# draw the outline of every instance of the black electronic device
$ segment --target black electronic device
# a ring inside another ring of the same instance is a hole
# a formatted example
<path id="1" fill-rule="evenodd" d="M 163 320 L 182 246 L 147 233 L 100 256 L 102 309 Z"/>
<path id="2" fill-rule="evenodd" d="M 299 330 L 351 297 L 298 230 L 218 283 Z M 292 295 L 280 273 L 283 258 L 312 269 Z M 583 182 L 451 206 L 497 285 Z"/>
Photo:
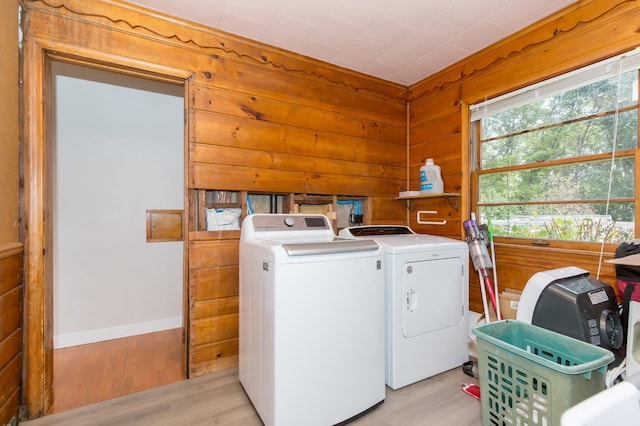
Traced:
<path id="1" fill-rule="evenodd" d="M 620 349 L 623 343 L 624 330 L 620 318 L 617 301 L 614 289 L 605 283 L 590 277 L 587 271 L 574 267 L 569 267 L 537 273 L 530 279 L 524 289 L 520 300 L 516 319 L 614 351 Z"/>

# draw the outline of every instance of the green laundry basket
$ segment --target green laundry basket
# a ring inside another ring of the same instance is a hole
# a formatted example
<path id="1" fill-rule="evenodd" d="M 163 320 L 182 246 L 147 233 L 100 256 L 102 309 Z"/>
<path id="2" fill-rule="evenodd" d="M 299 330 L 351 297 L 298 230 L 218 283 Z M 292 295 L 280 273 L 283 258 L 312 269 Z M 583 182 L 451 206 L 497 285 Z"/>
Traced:
<path id="1" fill-rule="evenodd" d="M 472 331 L 478 338 L 478 357 L 483 426 L 530 425 L 559 426 L 562 413 L 568 408 L 605 389 L 605 378 L 607 366 L 615 357 L 609 350 L 536 326 L 515 320 L 505 320 L 477 326 Z"/>

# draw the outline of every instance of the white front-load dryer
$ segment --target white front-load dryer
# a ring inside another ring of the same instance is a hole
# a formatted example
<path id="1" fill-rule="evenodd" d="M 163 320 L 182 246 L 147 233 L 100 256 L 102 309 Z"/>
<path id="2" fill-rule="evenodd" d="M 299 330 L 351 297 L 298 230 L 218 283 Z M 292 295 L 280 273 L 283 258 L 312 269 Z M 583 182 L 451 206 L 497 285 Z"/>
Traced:
<path id="1" fill-rule="evenodd" d="M 343 237 L 374 239 L 383 247 L 385 268 L 385 372 L 386 384 L 394 390 L 459 366 L 468 360 L 468 245 L 464 242 L 442 237 L 415 233 L 407 226 L 383 225 L 379 226 L 359 226 L 342 229 L 339 235 Z"/>

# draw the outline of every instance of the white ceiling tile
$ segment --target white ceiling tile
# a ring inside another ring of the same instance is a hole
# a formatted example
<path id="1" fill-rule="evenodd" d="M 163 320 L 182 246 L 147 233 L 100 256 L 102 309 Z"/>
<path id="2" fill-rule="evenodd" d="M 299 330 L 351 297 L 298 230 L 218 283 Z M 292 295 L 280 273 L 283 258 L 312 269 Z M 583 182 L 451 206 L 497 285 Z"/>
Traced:
<path id="1" fill-rule="evenodd" d="M 280 10 L 281 14 L 318 26 L 320 26 L 332 13 L 342 0 L 283 0 Z"/>
<path id="2" fill-rule="evenodd" d="M 272 18 L 278 13 L 280 6 L 278 1 L 273 2 L 260 0 L 232 0 L 227 3 L 226 12 L 236 16 L 244 17 L 250 20 L 266 24 L 271 23 Z"/>
<path id="3" fill-rule="evenodd" d="M 427 53 L 426 51 L 410 45 L 400 44 L 393 49 L 387 50 L 376 59 L 376 61 L 397 68 L 403 68 L 407 66 L 423 56 Z"/>
<path id="4" fill-rule="evenodd" d="M 364 67 L 362 67 L 359 71 L 369 75 L 381 76 L 381 78 L 388 79 L 388 76 L 395 72 L 399 68 L 390 66 L 389 66 L 375 61 Z"/>
<path id="5" fill-rule="evenodd" d="M 430 67 L 422 65 L 417 63 L 412 64 L 404 67 L 394 72 L 389 76 L 392 81 L 398 82 L 402 84 L 409 85 L 418 81 L 438 71 L 438 69 L 434 67 Z"/>
<path id="6" fill-rule="evenodd" d="M 306 41 L 302 47 L 302 52 L 313 52 L 314 58 L 327 62 L 331 62 L 339 53 L 340 49 L 317 42 L 313 40 Z"/>
<path id="7" fill-rule="evenodd" d="M 169 0 L 136 0 L 135 3 L 153 9 L 161 11 L 166 13 L 169 9 Z"/>
<path id="8" fill-rule="evenodd" d="M 265 31 L 263 38 L 267 43 L 289 49 L 299 52 L 301 47 L 307 42 L 317 29 L 317 27 L 295 19 L 279 14 L 272 18 L 272 24 Z"/>
<path id="9" fill-rule="evenodd" d="M 402 84 L 412 84 L 517 31 L 579 0 L 127 0 L 144 6 L 281 48 Z"/>
<path id="10" fill-rule="evenodd" d="M 193 21 L 209 25 L 218 26 L 224 14 L 226 7 L 226 0 L 219 1 L 197 0 L 190 0 L 189 2 L 185 2 L 174 0 L 170 0 L 169 11 L 172 15 L 182 16 Z"/>
<path id="11" fill-rule="evenodd" d="M 444 9 L 452 5 L 452 0 L 407 0 L 401 1 L 386 13 L 385 17 L 408 26 L 414 29 L 418 29 L 430 21 Z"/>
<path id="12" fill-rule="evenodd" d="M 167 13 L 169 9 L 170 5 L 170 0 L 136 0 L 134 3 L 153 9 Z"/>
<path id="13" fill-rule="evenodd" d="M 266 24 L 253 21 L 248 19 L 225 13 L 221 19 L 218 28 L 225 31 L 248 38 L 255 40 L 262 39 L 264 33 L 268 27 Z"/>
<path id="14" fill-rule="evenodd" d="M 395 5 L 395 0 L 343 0 L 333 12 L 333 16 L 360 26 L 368 28 L 376 22 Z"/>
<path id="15" fill-rule="evenodd" d="M 535 22 L 566 6 L 557 0 L 539 0 L 535 1 L 527 0 L 512 0 L 507 6 L 497 11 L 489 17 L 490 19 L 500 25 L 514 32 L 526 27 Z"/>
<path id="16" fill-rule="evenodd" d="M 471 1 L 461 1 L 457 0 L 453 5 L 442 12 L 438 18 L 452 25 L 464 30 L 474 25 L 480 21 L 496 13 L 499 9 L 508 5 L 507 0 L 493 0 Z M 529 0 L 533 2 L 538 0 Z"/>
<path id="17" fill-rule="evenodd" d="M 372 25 L 369 29 L 358 36 L 356 40 L 377 48 L 385 50 L 389 49 L 397 44 L 412 32 L 411 28 L 386 18 L 383 18 Z"/>
<path id="18" fill-rule="evenodd" d="M 484 20 L 449 40 L 450 44 L 470 52 L 474 52 L 479 51 L 492 44 L 495 40 L 499 40 L 507 37 L 510 31 L 490 21 Z"/>
<path id="19" fill-rule="evenodd" d="M 343 61 L 347 61 L 353 65 L 371 62 L 381 55 L 384 51 L 356 41 L 353 41 L 343 48 L 340 52 L 340 54 L 336 56 L 336 59 Z"/>
<path id="20" fill-rule="evenodd" d="M 367 29 L 353 24 L 334 17 L 328 17 L 318 28 L 311 39 L 320 43 L 339 48 L 343 47 L 359 37 Z"/>
<path id="21" fill-rule="evenodd" d="M 459 29 L 445 22 L 439 20 L 435 20 L 428 23 L 421 28 L 409 35 L 404 41 L 404 43 L 425 50 L 431 50 L 446 42 L 460 32 Z"/>
<path id="22" fill-rule="evenodd" d="M 452 45 L 444 44 L 426 54 L 417 60 L 416 62 L 422 65 L 434 68 L 438 70 L 442 69 L 449 65 L 453 64 L 466 57 L 471 53 Z"/>

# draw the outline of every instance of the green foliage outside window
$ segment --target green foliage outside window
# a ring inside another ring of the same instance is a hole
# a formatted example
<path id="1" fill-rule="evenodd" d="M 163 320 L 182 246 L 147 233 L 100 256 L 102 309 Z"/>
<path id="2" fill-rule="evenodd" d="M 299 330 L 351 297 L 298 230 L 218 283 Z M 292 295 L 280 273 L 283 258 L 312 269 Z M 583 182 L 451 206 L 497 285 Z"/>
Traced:
<path id="1" fill-rule="evenodd" d="M 478 212 L 482 223 L 492 222 L 495 235 L 517 237 L 618 243 L 634 238 L 635 193 L 634 182 L 634 151 L 638 146 L 638 104 L 637 93 L 638 71 L 632 71 L 483 118 L 476 137 L 479 141 Z"/>

